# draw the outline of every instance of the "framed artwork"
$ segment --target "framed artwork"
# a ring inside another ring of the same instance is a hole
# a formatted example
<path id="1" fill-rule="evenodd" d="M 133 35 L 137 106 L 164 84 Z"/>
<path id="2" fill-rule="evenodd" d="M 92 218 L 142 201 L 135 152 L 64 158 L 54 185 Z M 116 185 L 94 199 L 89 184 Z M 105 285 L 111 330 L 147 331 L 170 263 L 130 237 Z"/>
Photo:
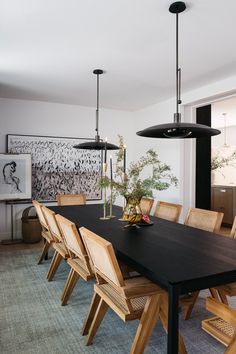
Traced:
<path id="1" fill-rule="evenodd" d="M 9 134 L 7 137 L 7 148 L 9 153 L 30 153 L 32 161 L 32 198 L 41 201 L 56 201 L 56 194 L 71 194 L 84 193 L 87 200 L 98 200 L 102 198 L 101 189 L 97 187 L 97 183 L 101 175 L 101 151 L 95 150 L 85 150 L 75 149 L 73 146 L 89 139 L 55 137 L 51 136 L 21 135 L 15 135 Z"/>
<path id="2" fill-rule="evenodd" d="M 14 200 L 31 199 L 31 192 L 32 188 L 31 179 L 32 174 L 31 169 L 31 154 L 12 154 L 0 153 L 0 200 Z"/>

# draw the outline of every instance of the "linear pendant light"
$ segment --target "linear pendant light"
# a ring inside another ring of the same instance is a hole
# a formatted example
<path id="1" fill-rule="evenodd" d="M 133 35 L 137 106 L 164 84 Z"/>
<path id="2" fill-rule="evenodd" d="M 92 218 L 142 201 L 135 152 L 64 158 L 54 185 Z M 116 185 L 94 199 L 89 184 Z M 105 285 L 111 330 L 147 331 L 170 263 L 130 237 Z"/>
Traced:
<path id="1" fill-rule="evenodd" d="M 224 119 L 224 143 L 223 147 L 225 148 L 229 148 L 230 146 L 231 145 L 227 144 L 226 131 L 227 127 L 226 129 L 226 117 L 227 113 L 222 113 L 222 115 Z"/>
<path id="2" fill-rule="evenodd" d="M 93 72 L 97 77 L 97 98 L 96 117 L 96 127 L 95 129 L 96 133 L 95 137 L 95 141 L 91 141 L 79 144 L 74 146 L 74 148 L 78 149 L 97 150 L 117 150 L 120 148 L 119 147 L 106 141 L 102 141 L 100 138 L 99 133 L 99 75 L 103 74 L 103 70 L 99 69 L 95 69 Z"/>
<path id="3" fill-rule="evenodd" d="M 181 98 L 181 69 L 179 68 L 178 47 L 178 14 L 182 12 L 187 8 L 184 2 L 179 1 L 171 4 L 169 8 L 169 12 L 176 14 L 176 113 L 174 113 L 174 122 L 172 123 L 162 124 L 150 127 L 136 133 L 137 135 L 146 137 L 157 138 L 177 138 L 181 139 L 186 138 L 194 138 L 209 137 L 220 134 L 220 130 L 214 129 L 209 127 L 205 125 L 189 123 L 181 123 L 181 113 L 179 113 L 179 106 L 182 102 L 180 96 Z"/>

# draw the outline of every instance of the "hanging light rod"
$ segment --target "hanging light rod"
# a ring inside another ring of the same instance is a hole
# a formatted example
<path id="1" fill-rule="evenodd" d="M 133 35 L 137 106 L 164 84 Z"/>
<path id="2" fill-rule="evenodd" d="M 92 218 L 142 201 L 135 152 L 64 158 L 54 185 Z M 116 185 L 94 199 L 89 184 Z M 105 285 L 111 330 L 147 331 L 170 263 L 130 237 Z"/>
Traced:
<path id="1" fill-rule="evenodd" d="M 106 141 L 104 141 L 100 138 L 99 131 L 99 75 L 104 74 L 103 70 L 99 69 L 95 69 L 93 72 L 97 77 L 97 97 L 96 116 L 96 127 L 95 129 L 96 133 L 94 141 L 91 141 L 79 144 L 74 146 L 74 148 L 78 149 L 97 150 L 117 150 L 120 148 L 119 147 Z"/>
<path id="2" fill-rule="evenodd" d="M 181 98 L 181 70 L 179 67 L 179 41 L 178 37 L 179 33 L 178 14 L 183 12 L 187 8 L 184 2 L 179 1 L 171 4 L 169 8 L 169 12 L 176 14 L 176 113 L 174 113 L 174 122 L 172 123 L 162 124 L 150 127 L 136 133 L 137 135 L 146 137 L 157 138 L 177 138 L 181 139 L 186 138 L 193 138 L 208 137 L 220 134 L 220 130 L 214 129 L 209 127 L 205 125 L 189 123 L 181 123 L 181 113 L 179 113 L 179 105 L 182 103 Z"/>
<path id="3" fill-rule="evenodd" d="M 225 148 L 229 148 L 230 146 L 231 145 L 227 144 L 226 131 L 227 127 L 226 129 L 226 119 L 227 113 L 222 113 L 222 117 L 224 118 L 224 143 L 223 147 Z"/>

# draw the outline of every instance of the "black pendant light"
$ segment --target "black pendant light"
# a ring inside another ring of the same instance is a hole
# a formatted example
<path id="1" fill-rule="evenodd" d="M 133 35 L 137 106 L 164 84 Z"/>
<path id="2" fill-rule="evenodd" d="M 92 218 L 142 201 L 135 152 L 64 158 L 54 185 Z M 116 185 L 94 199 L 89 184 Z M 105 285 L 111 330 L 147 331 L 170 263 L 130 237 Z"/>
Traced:
<path id="1" fill-rule="evenodd" d="M 186 138 L 194 138 L 209 137 L 220 134 L 220 130 L 213 129 L 205 125 L 196 124 L 190 123 L 181 123 L 181 113 L 179 113 L 179 106 L 182 102 L 180 96 L 181 98 L 181 69 L 179 68 L 178 57 L 178 14 L 182 12 L 186 9 L 185 3 L 179 1 L 171 4 L 169 8 L 169 12 L 176 14 L 176 112 L 174 115 L 174 122 L 172 123 L 163 124 L 150 127 L 138 132 L 137 131 L 137 135 L 154 138 L 177 138 L 181 139 Z"/>
<path id="2" fill-rule="evenodd" d="M 103 74 L 103 70 L 99 69 L 97 69 L 92 72 L 96 75 L 97 75 L 97 98 L 96 117 L 96 127 L 95 129 L 96 133 L 95 137 L 95 141 L 91 141 L 79 144 L 74 146 L 74 148 L 78 149 L 97 150 L 117 150 L 120 148 L 119 147 L 115 145 L 102 140 L 99 135 L 99 87 L 99 75 Z"/>

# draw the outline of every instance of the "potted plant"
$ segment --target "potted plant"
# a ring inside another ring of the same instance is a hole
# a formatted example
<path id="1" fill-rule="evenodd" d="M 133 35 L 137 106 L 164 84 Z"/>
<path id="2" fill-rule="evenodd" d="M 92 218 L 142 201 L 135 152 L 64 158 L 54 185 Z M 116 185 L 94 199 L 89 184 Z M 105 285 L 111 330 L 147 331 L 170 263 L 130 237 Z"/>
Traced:
<path id="1" fill-rule="evenodd" d="M 236 151 L 235 149 L 229 156 L 225 157 L 220 156 L 219 152 L 214 156 L 212 157 L 211 162 L 212 180 L 212 184 L 214 184 L 215 176 L 214 172 L 218 171 L 225 177 L 221 171 L 220 170 L 228 166 L 231 166 L 236 167 L 234 166 L 236 165 L 231 163 L 236 160 Z"/>
<path id="2" fill-rule="evenodd" d="M 123 219 L 132 222 L 139 222 L 142 216 L 139 206 L 140 201 L 143 196 L 149 197 L 153 197 L 153 190 L 166 190 L 172 185 L 177 186 L 178 182 L 177 178 L 172 174 L 170 166 L 160 161 L 157 152 L 150 148 L 143 157 L 142 155 L 137 162 L 131 162 L 127 169 L 124 168 L 124 141 L 122 136 L 119 136 L 119 149 L 115 156 L 117 157 L 114 174 L 114 178 L 110 179 L 106 176 L 102 177 L 99 182 L 100 187 L 105 188 L 109 186 L 111 189 L 115 191 L 115 195 L 119 194 L 125 198 L 126 202 L 126 206 L 124 210 Z M 141 177 L 143 171 L 148 168 L 151 170 L 150 176 L 145 178 Z"/>
<path id="3" fill-rule="evenodd" d="M 211 169 L 212 171 L 224 168 L 224 167 L 229 166 L 232 161 L 236 160 L 236 149 L 235 151 L 234 151 L 227 157 L 221 157 L 219 154 L 219 153 L 214 156 L 211 161 Z"/>

